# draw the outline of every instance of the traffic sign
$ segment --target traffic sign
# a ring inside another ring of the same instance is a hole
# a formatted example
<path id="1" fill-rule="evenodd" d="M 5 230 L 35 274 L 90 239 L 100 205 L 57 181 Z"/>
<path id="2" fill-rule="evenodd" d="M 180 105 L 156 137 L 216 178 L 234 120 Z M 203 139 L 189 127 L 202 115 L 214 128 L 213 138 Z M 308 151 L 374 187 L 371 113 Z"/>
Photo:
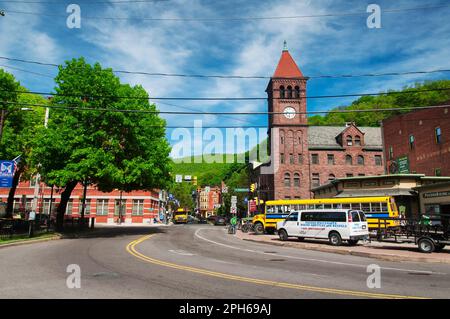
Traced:
<path id="1" fill-rule="evenodd" d="M 176 183 L 182 183 L 183 176 L 181 175 L 176 175 Z"/>
<path id="2" fill-rule="evenodd" d="M 0 161 L 0 187 L 9 188 L 11 188 L 14 174 L 15 165 L 14 161 Z"/>
<path id="3" fill-rule="evenodd" d="M 237 208 L 235 207 L 231 207 L 230 209 L 230 213 L 233 214 L 237 214 Z"/>
<path id="4" fill-rule="evenodd" d="M 249 188 L 235 188 L 234 191 L 239 193 L 240 192 L 249 192 Z"/>

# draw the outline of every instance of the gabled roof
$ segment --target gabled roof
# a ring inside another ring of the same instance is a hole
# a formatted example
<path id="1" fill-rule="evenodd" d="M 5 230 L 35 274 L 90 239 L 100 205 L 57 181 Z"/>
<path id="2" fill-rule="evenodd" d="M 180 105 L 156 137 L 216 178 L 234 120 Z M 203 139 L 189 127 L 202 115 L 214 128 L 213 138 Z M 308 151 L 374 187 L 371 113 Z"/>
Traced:
<path id="1" fill-rule="evenodd" d="M 276 69 L 273 75 L 273 78 L 301 78 L 304 76 L 303 75 L 299 68 L 287 49 L 286 49 L 282 51 L 282 54 L 279 61 Z"/>
<path id="2" fill-rule="evenodd" d="M 342 132 L 346 129 L 346 127 L 338 126 L 308 126 L 308 143 L 310 148 L 323 148 L 327 149 L 342 148 L 342 146 L 337 142 L 336 137 Z M 381 127 L 357 127 L 364 134 L 365 148 L 381 148 L 382 146 Z"/>

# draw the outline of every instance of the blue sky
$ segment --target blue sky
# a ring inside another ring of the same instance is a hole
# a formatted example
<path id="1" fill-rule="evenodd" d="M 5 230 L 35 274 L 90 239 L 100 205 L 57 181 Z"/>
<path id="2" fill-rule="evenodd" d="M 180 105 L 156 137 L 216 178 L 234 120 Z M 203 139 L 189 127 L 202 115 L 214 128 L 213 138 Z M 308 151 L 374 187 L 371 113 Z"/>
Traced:
<path id="1" fill-rule="evenodd" d="M 410 0 L 389 1 L 273 0 L 172 0 L 150 3 L 94 4 L 87 1 L 52 1 L 44 3 L 26 3 L 0 2 L 0 9 L 6 10 L 6 17 L 0 17 L 0 55 L 10 57 L 56 63 L 75 57 L 83 56 L 90 62 L 98 61 L 105 67 L 124 70 L 173 73 L 248 75 L 270 76 L 276 67 L 285 39 L 292 55 L 306 76 L 325 74 L 350 74 L 426 70 L 450 67 L 450 7 L 382 14 L 382 29 L 368 29 L 365 23 L 368 15 L 277 20 L 224 21 L 218 22 L 204 21 L 198 22 L 87 19 L 82 17 L 117 17 L 206 18 L 309 15 L 349 12 L 365 12 L 368 4 L 377 3 L 384 10 L 446 4 L 450 2 L 436 0 L 427 2 Z M 242 96 L 264 97 L 267 80 L 244 79 L 240 80 L 154 77 L 134 75 L 121 76 L 123 82 L 143 85 L 151 96 L 237 97 Z M 423 80 L 449 78 L 449 72 L 428 75 L 343 79 L 310 79 L 308 86 L 308 95 L 344 94 L 395 89 Z M 168 105 L 157 102 L 158 109 L 166 111 L 181 111 L 185 108 L 209 111 L 267 111 L 267 102 L 213 102 L 173 101 Z M 32 90 L 48 92 L 54 88 L 52 77 L 57 73 L 55 68 L 10 62 L 0 59 L 0 65 L 24 69 L 51 76 L 45 77 L 9 69 L 23 85 Z M 169 126 L 192 126 L 195 120 L 203 120 L 203 125 L 263 125 L 267 123 L 266 116 L 224 117 L 206 115 L 202 116 L 165 116 Z M 82 29 L 68 29 L 66 25 L 66 6 L 75 2 L 81 6 Z M 353 99 L 336 99 L 308 100 L 309 111 L 325 110 L 350 103 Z M 7 10 L 37 13 L 33 14 L 11 13 Z M 168 128 L 167 135 L 170 141 L 172 130 Z"/>

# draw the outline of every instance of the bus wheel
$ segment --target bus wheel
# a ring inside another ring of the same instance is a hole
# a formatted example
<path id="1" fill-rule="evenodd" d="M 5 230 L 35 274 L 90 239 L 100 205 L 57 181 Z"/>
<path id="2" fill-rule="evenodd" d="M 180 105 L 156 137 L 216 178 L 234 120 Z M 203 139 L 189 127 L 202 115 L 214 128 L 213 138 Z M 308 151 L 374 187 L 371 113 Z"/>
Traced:
<path id="1" fill-rule="evenodd" d="M 260 235 L 264 234 L 264 227 L 261 223 L 257 223 L 256 225 L 255 223 L 254 230 L 255 234 Z"/>
<path id="2" fill-rule="evenodd" d="M 431 239 L 427 238 L 423 238 L 418 241 L 418 247 L 421 252 L 426 253 L 432 253 L 435 249 L 435 245 L 433 241 Z"/>
<path id="3" fill-rule="evenodd" d="M 286 231 L 287 230 L 282 229 L 278 231 L 278 234 L 281 241 L 285 241 L 288 240 L 288 235 Z"/>
<path id="4" fill-rule="evenodd" d="M 329 235 L 329 240 L 331 245 L 336 246 L 340 246 L 342 243 L 342 239 L 339 233 L 335 232 L 331 232 Z"/>

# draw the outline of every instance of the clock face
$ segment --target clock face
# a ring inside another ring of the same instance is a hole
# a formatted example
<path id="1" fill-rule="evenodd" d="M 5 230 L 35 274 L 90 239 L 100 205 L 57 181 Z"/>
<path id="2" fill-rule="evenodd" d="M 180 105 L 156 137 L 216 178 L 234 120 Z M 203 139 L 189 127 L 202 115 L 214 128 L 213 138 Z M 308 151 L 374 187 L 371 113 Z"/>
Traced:
<path id="1" fill-rule="evenodd" d="M 284 116 L 288 119 L 293 119 L 295 117 L 296 113 L 295 109 L 292 107 L 286 107 L 284 110 Z"/>

